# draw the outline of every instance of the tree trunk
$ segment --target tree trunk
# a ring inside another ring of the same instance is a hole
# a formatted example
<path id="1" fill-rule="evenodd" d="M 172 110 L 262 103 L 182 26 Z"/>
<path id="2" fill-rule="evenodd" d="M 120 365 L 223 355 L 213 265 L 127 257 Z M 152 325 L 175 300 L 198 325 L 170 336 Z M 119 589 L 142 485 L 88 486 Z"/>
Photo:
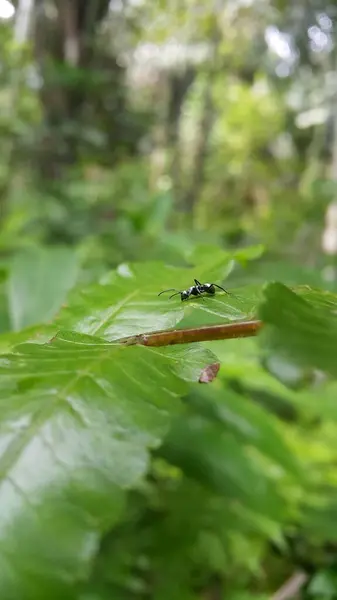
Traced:
<path id="1" fill-rule="evenodd" d="M 68 167 L 73 165 L 78 157 L 79 134 L 84 108 L 88 100 L 92 85 L 90 70 L 94 68 L 95 50 L 95 30 L 108 11 L 109 0 L 55 0 L 49 7 L 43 0 L 39 0 L 34 33 L 35 54 L 43 82 L 40 93 L 43 116 L 43 127 L 37 146 L 37 165 L 42 178 L 53 181 L 61 179 Z M 50 7 L 55 10 L 49 15 Z"/>
<path id="2" fill-rule="evenodd" d="M 218 62 L 218 56 L 219 46 L 221 39 L 221 32 L 219 29 L 216 11 L 213 16 L 213 30 L 211 38 L 212 48 L 212 53 L 211 64 L 207 76 L 204 88 L 200 122 L 198 130 L 198 139 L 195 152 L 191 178 L 189 187 L 185 193 L 182 204 L 182 209 L 187 213 L 193 216 L 194 209 L 202 191 L 204 181 L 206 161 L 208 151 L 209 141 L 211 135 L 214 120 L 213 83 L 219 67 Z"/>

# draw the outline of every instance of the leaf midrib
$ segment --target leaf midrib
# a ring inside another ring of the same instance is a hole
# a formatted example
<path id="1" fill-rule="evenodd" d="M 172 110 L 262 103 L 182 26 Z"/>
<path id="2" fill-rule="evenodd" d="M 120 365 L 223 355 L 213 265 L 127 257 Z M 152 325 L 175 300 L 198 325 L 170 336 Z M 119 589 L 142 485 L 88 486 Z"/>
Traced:
<path id="1" fill-rule="evenodd" d="M 112 306 L 110 311 L 109 312 L 106 316 L 91 333 L 93 335 L 97 335 L 99 331 L 103 328 L 110 319 L 118 314 L 123 307 L 134 297 L 138 294 L 140 290 L 136 289 L 137 290 L 134 290 L 118 303 L 117 304 Z"/>

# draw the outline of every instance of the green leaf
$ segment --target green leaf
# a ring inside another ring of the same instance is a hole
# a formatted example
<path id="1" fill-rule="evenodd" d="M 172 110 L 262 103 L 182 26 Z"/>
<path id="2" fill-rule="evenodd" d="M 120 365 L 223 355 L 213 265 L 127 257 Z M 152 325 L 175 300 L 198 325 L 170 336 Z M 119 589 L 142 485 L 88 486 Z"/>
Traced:
<path id="1" fill-rule="evenodd" d="M 337 543 L 337 528 L 336 524 L 337 514 L 336 493 L 325 490 L 325 493 L 321 494 L 319 502 L 311 502 L 304 506 L 304 528 L 306 535 L 313 536 L 322 543 L 326 543 L 327 542 L 335 544 Z"/>
<path id="2" fill-rule="evenodd" d="M 7 279 L 6 281 L 7 276 L 0 270 L 0 333 L 6 332 L 10 331 L 11 327 L 9 311 L 8 305 L 7 290 Z"/>
<path id="3" fill-rule="evenodd" d="M 255 310 L 257 295 L 255 291 L 246 294 L 245 298 L 236 298 L 220 291 L 214 298 L 199 298 L 182 302 L 179 295 L 169 300 L 169 294 L 158 297 L 159 291 L 169 288 L 185 289 L 193 284 L 193 276 L 206 281 L 208 266 L 199 266 L 198 270 L 169 267 L 161 263 L 149 263 L 145 264 L 122 265 L 104 278 L 101 282 L 82 291 L 76 290 L 70 296 L 68 306 L 62 310 L 57 321 L 60 328 L 70 329 L 82 333 L 103 337 L 111 341 L 124 336 L 170 328 L 174 327 L 185 318 L 191 317 L 194 325 L 213 322 L 231 321 L 246 317 L 249 310 Z M 225 269 L 228 263 L 223 263 L 221 268 Z"/>
<path id="4" fill-rule="evenodd" d="M 107 275 L 101 283 L 92 285 L 84 290 L 76 290 L 70 296 L 68 306 L 62 310 L 57 321 L 60 328 L 72 329 L 78 332 L 103 337 L 109 340 L 113 340 L 132 334 L 158 330 L 169 327 L 173 327 L 182 318 L 184 309 L 181 302 L 173 302 L 167 306 L 158 295 L 161 290 L 159 283 L 164 281 L 168 288 L 179 284 L 187 277 L 184 270 L 170 269 L 159 263 L 147 265 L 123 265 L 117 270 Z"/>
<path id="5" fill-rule="evenodd" d="M 230 274 L 234 267 L 235 261 L 245 266 L 250 261 L 257 259 L 263 254 L 264 250 L 263 245 L 250 246 L 229 252 L 215 245 L 199 244 L 191 250 L 186 253 L 186 255 L 189 261 L 196 265 L 208 265 L 208 276 L 207 280 L 210 281 L 211 278 L 226 277 Z M 228 265 L 227 271 L 225 274 L 223 270 L 223 265 L 227 263 L 230 258 L 230 262 Z"/>
<path id="6" fill-rule="evenodd" d="M 264 300 L 260 308 L 260 316 L 265 324 L 261 337 L 261 343 L 265 351 L 269 348 L 282 357 L 289 357 L 301 365 L 319 369 L 328 372 L 332 375 L 337 376 L 337 359 L 336 355 L 337 321 L 336 311 L 337 303 L 337 296 L 326 292 L 311 291 L 308 287 L 296 293 L 280 283 L 274 283 L 267 286 L 264 293 Z"/>
<path id="7" fill-rule="evenodd" d="M 155 348 L 151 349 L 157 354 L 167 358 L 172 362 L 172 367 L 179 377 L 187 381 L 193 382 L 198 381 L 205 368 L 206 368 L 213 364 L 218 360 L 215 354 L 200 344 L 185 344 L 180 346 Z"/>
<path id="8" fill-rule="evenodd" d="M 182 469 L 187 476 L 194 479 L 211 490 L 243 505 L 270 518 L 281 519 L 284 515 L 284 504 L 273 483 L 266 475 L 249 451 L 231 432 L 225 430 L 220 423 L 216 423 L 192 413 L 176 419 L 159 453 L 167 460 Z"/>
<path id="9" fill-rule="evenodd" d="M 43 344 L 49 341 L 54 336 L 58 333 L 58 328 L 53 325 L 37 325 L 17 331 L 13 331 L 0 335 L 0 354 L 5 353 L 10 351 L 15 346 L 21 343 L 29 342 L 34 343 Z"/>
<path id="10" fill-rule="evenodd" d="M 303 285 L 320 288 L 322 286 L 331 288 L 334 284 L 325 280 L 322 271 L 313 269 L 293 262 L 282 261 L 279 257 L 272 259 L 268 258 L 249 263 L 249 269 L 236 269 L 231 273 L 230 280 L 231 284 L 236 286 L 249 284 L 262 285 L 266 283 L 274 283 L 277 276 L 277 281 L 289 286 Z M 239 262 L 236 253 L 232 256 Z M 240 255 L 241 250 L 238 251 Z"/>
<path id="11" fill-rule="evenodd" d="M 195 411 L 213 421 L 224 425 L 227 431 L 233 433 L 240 442 L 258 449 L 267 459 L 282 467 L 285 472 L 295 475 L 298 479 L 301 475 L 301 470 L 296 458 L 284 439 L 282 431 L 277 420 L 260 407 L 244 397 L 226 388 L 222 389 L 217 389 L 213 387 L 198 391 L 189 397 L 189 404 Z"/>
<path id="12" fill-rule="evenodd" d="M 231 293 L 227 294 L 218 289 L 214 297 L 206 297 L 193 299 L 186 302 L 184 317 L 179 324 L 179 328 L 188 327 L 193 327 L 223 323 L 241 320 L 248 320 L 256 318 L 257 309 L 261 296 L 262 286 L 254 286 L 236 289 L 227 288 L 226 282 L 221 284 L 226 289 Z"/>
<path id="13" fill-rule="evenodd" d="M 337 577 L 333 570 L 329 571 L 329 570 L 324 571 L 322 570 L 316 573 L 312 579 L 308 588 L 308 592 L 310 596 L 322 598 L 335 598 L 337 595 Z"/>
<path id="14" fill-rule="evenodd" d="M 85 576 L 98 546 L 101 533 L 118 520 L 123 503 L 123 490 L 133 486 L 146 471 L 148 464 L 148 449 L 157 447 L 166 431 L 171 417 L 180 410 L 179 396 L 187 391 L 187 384 L 174 373 L 177 362 L 181 370 L 184 359 L 183 349 L 176 356 L 171 348 L 169 354 L 142 347 L 122 347 L 91 336 L 63 332 L 49 344 L 20 344 L 9 354 L 0 356 L 0 377 L 1 385 L 0 418 L 1 449 L 0 462 L 0 570 L 1 592 L 3 598 L 41 599 L 71 597 L 77 582 Z M 187 375 L 188 380 L 197 375 L 197 357 L 194 349 Z M 200 352 L 200 370 L 206 365 L 210 354 Z"/>
<path id="15" fill-rule="evenodd" d="M 66 248 L 42 248 L 36 247 L 19 254 L 14 258 L 10 271 L 8 287 L 8 299 L 12 328 L 16 331 L 35 324 L 47 322 L 54 317 L 64 301 L 68 291 L 75 283 L 78 273 L 78 259 L 74 250 Z"/>
<path id="16" fill-rule="evenodd" d="M 248 247 L 236 250 L 233 254 L 233 258 L 241 264 L 246 265 L 248 261 L 254 260 L 260 258 L 264 252 L 264 246 L 261 244 L 253 246 L 248 246 Z"/>
<path id="17" fill-rule="evenodd" d="M 201 277 L 200 269 L 204 275 L 203 280 L 210 282 L 215 279 L 220 278 L 226 278 L 232 270 L 234 266 L 234 261 L 231 254 L 218 246 L 214 246 L 205 244 L 200 244 L 187 254 L 187 257 L 190 263 L 196 266 L 196 270 Z M 199 275 L 194 276 L 199 280 Z"/>

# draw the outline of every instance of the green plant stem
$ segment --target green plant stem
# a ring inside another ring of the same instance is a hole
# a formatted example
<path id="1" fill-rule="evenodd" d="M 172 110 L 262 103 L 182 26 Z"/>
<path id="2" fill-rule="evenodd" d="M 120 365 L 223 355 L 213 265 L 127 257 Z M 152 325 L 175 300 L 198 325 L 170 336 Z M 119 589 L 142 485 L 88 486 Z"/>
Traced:
<path id="1" fill-rule="evenodd" d="M 136 335 L 121 339 L 119 342 L 124 345 L 164 346 L 171 345 L 207 341 L 222 340 L 245 337 L 255 336 L 261 328 L 262 324 L 261 320 L 253 320 L 251 321 L 243 321 L 227 324 L 223 324 L 192 328 L 167 330 Z"/>

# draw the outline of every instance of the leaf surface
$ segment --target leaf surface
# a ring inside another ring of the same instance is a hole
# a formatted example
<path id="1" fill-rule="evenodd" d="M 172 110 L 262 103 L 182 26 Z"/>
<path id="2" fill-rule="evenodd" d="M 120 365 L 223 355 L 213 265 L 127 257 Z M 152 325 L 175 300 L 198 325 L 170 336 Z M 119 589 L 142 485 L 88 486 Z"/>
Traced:
<path id="1" fill-rule="evenodd" d="M 328 292 L 320 292 L 306 288 L 301 288 L 296 293 L 280 283 L 274 283 L 267 286 L 264 293 L 264 300 L 260 308 L 260 315 L 265 324 L 261 337 L 261 342 L 265 348 L 271 348 L 276 354 L 296 360 L 299 364 L 329 372 L 332 376 L 337 376 L 337 357 L 336 350 L 337 328 L 337 296 Z"/>
<path id="2" fill-rule="evenodd" d="M 70 248 L 33 248 L 16 256 L 11 266 L 8 287 L 8 297 L 9 309 L 12 327 L 16 331 L 40 323 L 46 322 L 53 318 L 62 304 L 68 292 L 75 282 L 78 274 L 78 259 L 76 253 Z"/>
<path id="3" fill-rule="evenodd" d="M 60 328 L 71 329 L 81 333 L 99 336 L 112 341 L 125 336 L 171 328 L 178 326 L 195 326 L 251 318 L 255 313 L 255 308 L 258 302 L 260 288 L 245 291 L 243 296 L 234 294 L 230 296 L 220 291 L 213 297 L 197 298 L 182 302 L 179 295 L 169 300 L 169 294 L 158 297 L 159 291 L 169 288 L 185 289 L 192 285 L 194 277 L 207 282 L 208 265 L 194 269 L 179 269 L 165 266 L 161 263 L 151 263 L 147 264 L 123 265 L 118 269 L 111 273 L 100 282 L 82 291 L 77 289 L 71 296 L 67 307 L 62 310 L 57 322 Z M 225 273 L 229 264 L 228 260 L 221 267 Z"/>
<path id="4" fill-rule="evenodd" d="M 101 533 L 117 520 L 123 505 L 123 491 L 134 485 L 145 472 L 148 465 L 148 449 L 158 446 L 173 416 L 180 412 L 180 397 L 186 390 L 187 384 L 177 374 L 177 364 L 183 378 L 197 380 L 212 356 L 208 351 L 196 350 L 186 359 L 186 370 L 183 374 L 184 353 L 181 348 L 178 355 L 173 348 L 167 353 L 141 347 L 122 347 L 91 336 L 63 331 L 49 344 L 20 344 L 9 354 L 0 356 L 0 567 L 1 597 L 29 599 L 72 597 L 77 583 L 85 575 L 98 546 Z"/>
<path id="5" fill-rule="evenodd" d="M 218 494 L 249 508 L 270 518 L 282 519 L 284 512 L 284 505 L 279 494 L 275 489 L 275 485 L 263 471 L 249 451 L 231 432 L 227 431 L 218 423 L 194 414 L 190 414 L 181 418 L 177 418 L 164 443 L 159 452 L 165 459 L 181 468 L 185 474 Z"/>
<path id="6" fill-rule="evenodd" d="M 240 445 L 245 444 L 251 446 L 260 451 L 264 457 L 280 467 L 287 473 L 300 477 L 300 467 L 295 456 L 287 445 L 280 429 L 278 421 L 255 403 L 229 389 L 224 385 L 220 390 L 213 387 L 198 391 L 191 396 L 190 403 L 194 410 L 213 422 L 221 424 L 240 441 Z"/>

